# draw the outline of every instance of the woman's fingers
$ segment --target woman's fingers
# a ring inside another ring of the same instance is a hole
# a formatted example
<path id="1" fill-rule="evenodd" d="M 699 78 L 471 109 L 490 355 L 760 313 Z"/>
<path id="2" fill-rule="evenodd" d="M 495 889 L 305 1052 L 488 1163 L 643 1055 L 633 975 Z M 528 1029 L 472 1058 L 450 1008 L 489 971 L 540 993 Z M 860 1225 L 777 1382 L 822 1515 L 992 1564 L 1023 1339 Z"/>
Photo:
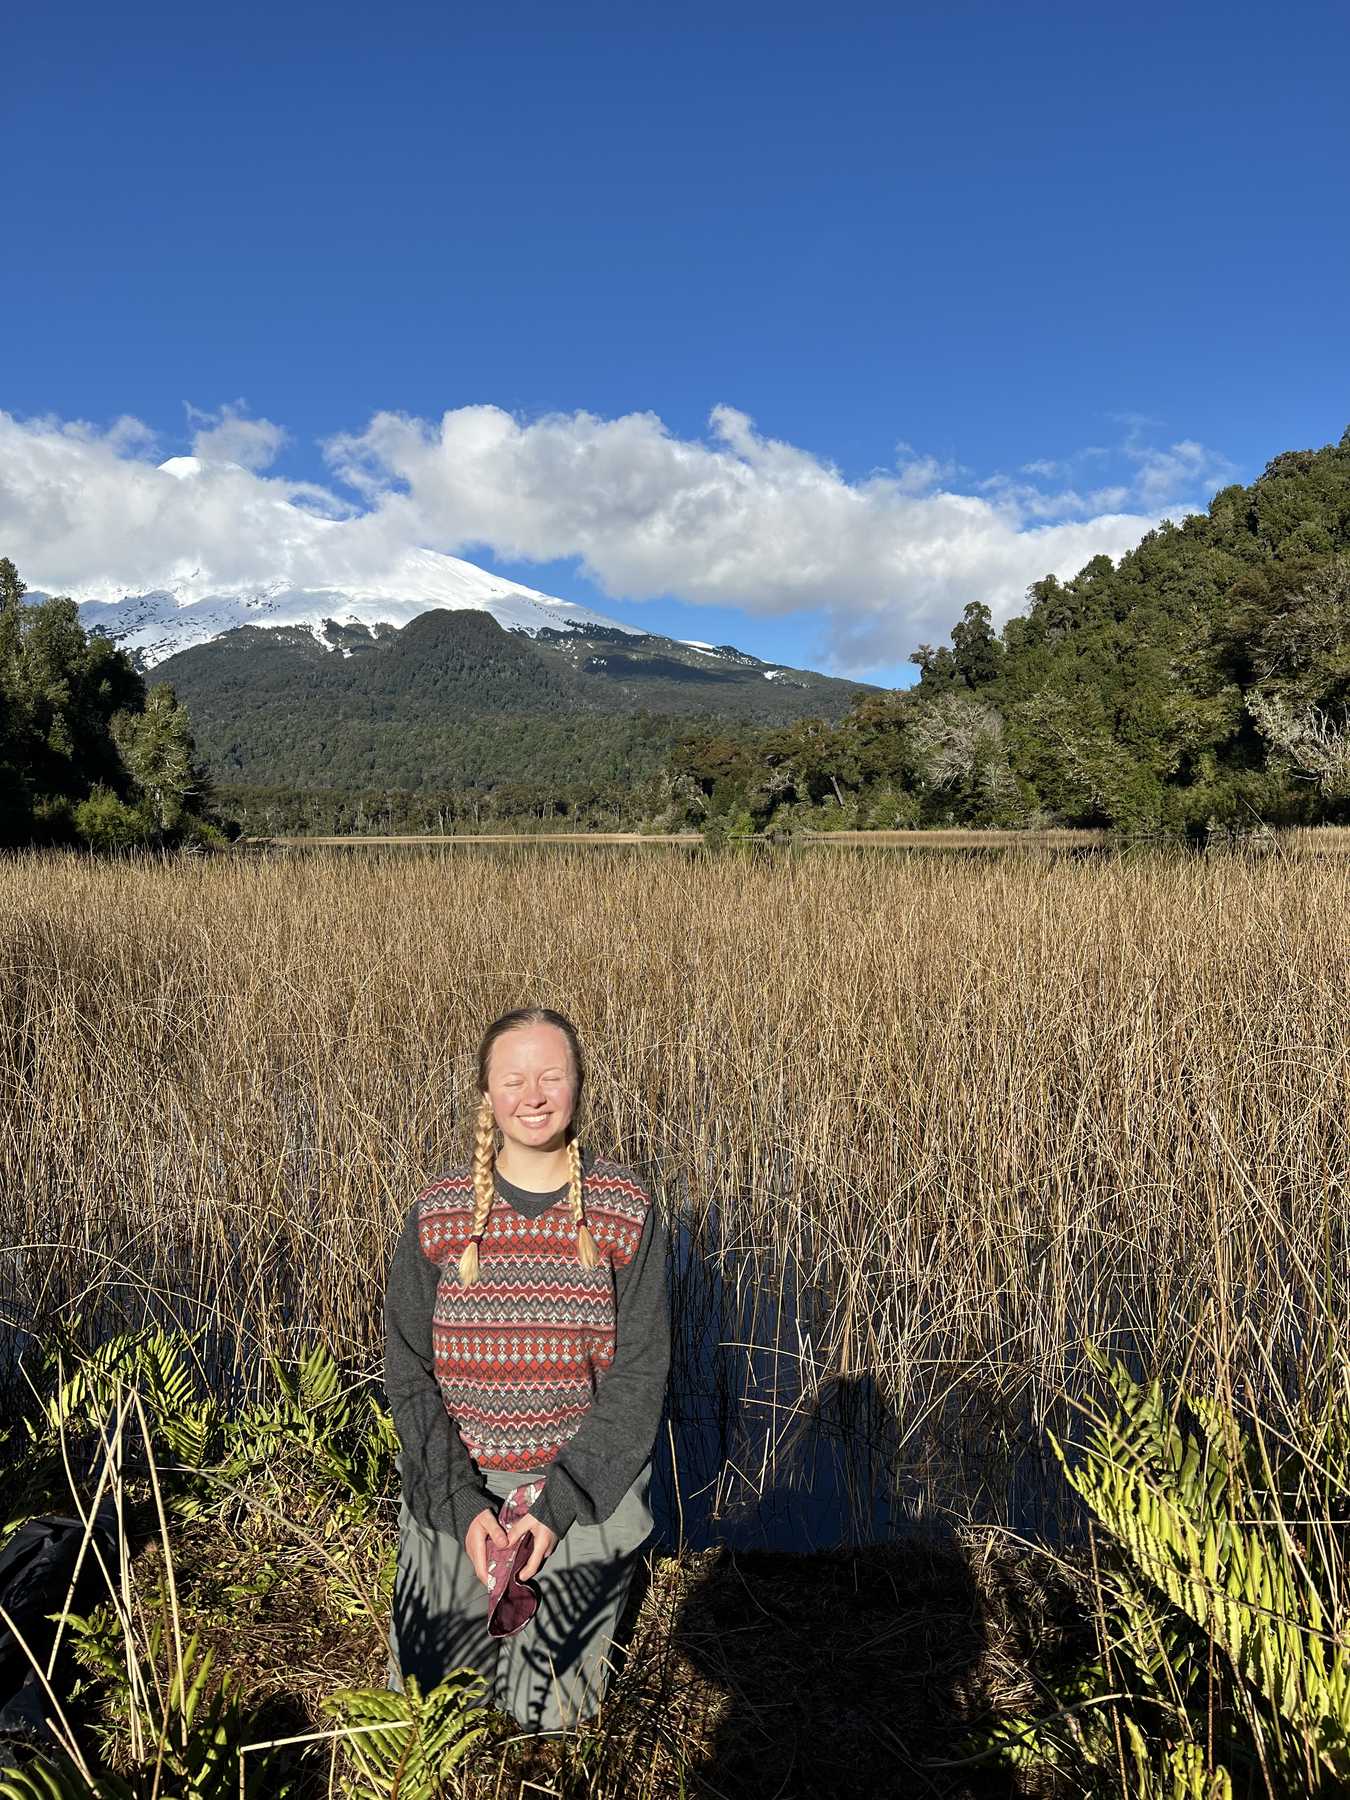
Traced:
<path id="1" fill-rule="evenodd" d="M 487 1585 L 486 1558 L 481 1534 L 471 1527 L 466 1539 L 466 1545 L 476 1576 L 482 1584 Z"/>
<path id="2" fill-rule="evenodd" d="M 531 1580 L 557 1545 L 556 1533 L 526 1513 L 508 1528 L 503 1527 L 495 1514 L 485 1508 L 474 1519 L 466 1532 L 465 1547 L 478 1578 L 485 1587 L 492 1588 L 492 1577 L 488 1562 L 489 1543 L 500 1552 L 513 1556 L 518 1539 L 526 1532 L 532 1533 L 532 1548 L 517 1578 L 522 1581 Z"/>
<path id="3" fill-rule="evenodd" d="M 528 1558 L 519 1573 L 518 1578 L 522 1583 L 531 1580 L 537 1572 L 543 1561 L 538 1542 L 536 1539 L 534 1545 Z"/>
<path id="4" fill-rule="evenodd" d="M 487 1555 L 489 1542 L 500 1551 L 506 1549 L 509 1542 L 508 1533 L 501 1525 L 495 1514 L 484 1508 L 472 1521 L 466 1533 L 465 1547 L 477 1576 L 483 1585 L 490 1588 L 493 1583 Z"/>
<path id="5" fill-rule="evenodd" d="M 530 1532 L 533 1540 L 532 1549 L 518 1576 L 522 1582 L 533 1578 L 557 1543 L 556 1535 L 548 1528 L 527 1514 L 510 1529 L 513 1542 L 525 1531 Z"/>
<path id="6" fill-rule="evenodd" d="M 489 1585 L 489 1580 L 486 1561 L 486 1539 L 476 1519 L 466 1535 L 466 1547 L 477 1577 L 482 1584 Z"/>

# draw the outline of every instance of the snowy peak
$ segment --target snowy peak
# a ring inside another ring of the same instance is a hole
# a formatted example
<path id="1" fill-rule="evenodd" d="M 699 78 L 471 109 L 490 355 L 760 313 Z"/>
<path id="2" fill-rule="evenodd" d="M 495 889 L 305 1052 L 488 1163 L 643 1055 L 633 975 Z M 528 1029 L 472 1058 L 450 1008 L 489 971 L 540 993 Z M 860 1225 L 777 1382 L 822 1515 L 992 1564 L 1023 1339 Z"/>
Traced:
<path id="1" fill-rule="evenodd" d="M 282 579 L 227 591 L 194 569 L 160 589 L 108 598 L 107 591 L 75 593 L 83 624 L 121 645 L 147 670 L 178 652 L 213 640 L 241 626 L 305 628 L 325 649 L 335 649 L 328 625 L 402 627 L 428 611 L 438 609 L 487 611 L 506 629 L 521 630 L 533 636 L 544 630 L 605 628 L 638 638 L 646 634 L 576 603 L 554 597 L 494 575 L 465 560 L 419 548 L 402 553 L 389 573 L 332 586 L 304 588 Z"/>

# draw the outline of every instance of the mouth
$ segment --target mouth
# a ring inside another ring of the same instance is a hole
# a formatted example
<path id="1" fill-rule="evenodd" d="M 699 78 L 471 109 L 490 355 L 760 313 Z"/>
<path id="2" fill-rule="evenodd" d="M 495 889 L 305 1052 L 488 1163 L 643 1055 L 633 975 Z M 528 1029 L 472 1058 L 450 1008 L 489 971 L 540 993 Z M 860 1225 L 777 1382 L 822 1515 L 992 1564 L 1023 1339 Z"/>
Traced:
<path id="1" fill-rule="evenodd" d="M 552 1116 L 548 1112 L 534 1115 L 526 1114 L 518 1115 L 520 1122 L 528 1128 L 537 1128 L 547 1123 Z"/>

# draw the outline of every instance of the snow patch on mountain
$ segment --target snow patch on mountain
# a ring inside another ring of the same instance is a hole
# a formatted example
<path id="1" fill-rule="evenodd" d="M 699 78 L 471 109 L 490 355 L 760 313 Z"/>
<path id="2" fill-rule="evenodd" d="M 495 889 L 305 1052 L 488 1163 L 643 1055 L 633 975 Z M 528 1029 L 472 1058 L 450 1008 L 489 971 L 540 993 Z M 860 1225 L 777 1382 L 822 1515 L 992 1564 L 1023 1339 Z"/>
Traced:
<path id="1" fill-rule="evenodd" d="M 487 610 L 504 628 L 528 633 L 602 627 L 641 639 L 649 634 L 590 609 L 495 575 L 465 560 L 430 549 L 392 546 L 367 516 L 336 518 L 309 503 L 330 502 L 332 497 L 294 483 L 282 498 L 269 489 L 258 501 L 266 515 L 255 535 L 244 520 L 241 530 L 271 547 L 261 558 L 245 542 L 227 567 L 212 563 L 210 550 L 183 552 L 181 532 L 165 544 L 162 558 L 141 556 L 139 586 L 121 585 L 116 570 L 91 571 L 82 587 L 62 587 L 79 606 L 82 622 L 127 649 L 144 669 L 242 626 L 306 629 L 326 650 L 336 650 L 328 625 L 399 628 L 434 608 Z M 236 464 L 189 455 L 169 458 L 156 471 L 170 486 L 200 487 L 203 502 L 234 503 L 237 479 L 250 473 Z"/>
<path id="2" fill-rule="evenodd" d="M 381 623 L 399 628 L 433 608 L 487 610 L 504 628 L 523 630 L 532 636 L 545 629 L 607 627 L 637 637 L 646 635 L 641 629 L 616 621 L 577 603 L 551 596 L 496 576 L 467 561 L 430 550 L 418 549 L 403 553 L 386 577 L 314 590 L 293 587 L 282 579 L 237 591 L 220 592 L 198 571 L 191 571 L 162 588 L 144 593 L 73 592 L 85 628 L 97 630 L 131 652 L 144 669 L 180 651 L 242 626 L 306 628 L 326 650 L 335 648 L 325 629 L 327 622 L 370 628 Z"/>

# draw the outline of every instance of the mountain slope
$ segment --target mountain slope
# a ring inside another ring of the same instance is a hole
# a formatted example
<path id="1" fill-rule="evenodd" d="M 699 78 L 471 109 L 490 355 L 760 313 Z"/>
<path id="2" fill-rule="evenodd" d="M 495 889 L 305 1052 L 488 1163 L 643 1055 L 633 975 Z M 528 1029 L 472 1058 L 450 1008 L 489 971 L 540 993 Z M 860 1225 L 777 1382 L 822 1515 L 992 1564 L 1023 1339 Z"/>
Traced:
<path id="1" fill-rule="evenodd" d="M 759 724 L 784 723 L 805 716 L 840 717 L 865 685 L 762 662 L 730 646 L 710 647 L 598 624 L 581 630 L 504 628 L 486 611 L 425 611 L 401 629 L 329 624 L 320 643 L 308 628 L 241 628 L 165 659 L 153 671 L 187 702 L 200 748 L 217 779 L 303 786 L 461 787 L 509 781 L 607 780 L 650 772 L 688 721 L 709 719 Z"/>

